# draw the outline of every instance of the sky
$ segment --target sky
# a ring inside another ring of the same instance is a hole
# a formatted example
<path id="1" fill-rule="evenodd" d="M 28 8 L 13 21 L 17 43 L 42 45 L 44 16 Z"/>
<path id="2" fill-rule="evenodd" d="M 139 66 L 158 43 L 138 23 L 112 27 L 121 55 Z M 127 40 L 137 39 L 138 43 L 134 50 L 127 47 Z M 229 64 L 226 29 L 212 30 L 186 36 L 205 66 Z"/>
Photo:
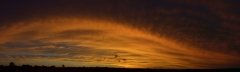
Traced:
<path id="1" fill-rule="evenodd" d="M 214 68 L 240 68 L 240 32 L 240 24 L 239 5 L 240 1 L 236 0 L 154 0 L 74 0 L 37 0 L 9 1 L 0 1 L 0 65 L 8 65 L 9 62 L 14 62 L 18 65 L 24 64 L 37 65 L 52 65 L 59 66 L 63 65 L 71 67 L 80 67 L 84 66 L 95 67 L 95 66 L 102 67 L 133 68 L 149 68 L 172 69 L 184 69 L 195 68 L 199 69 Z"/>

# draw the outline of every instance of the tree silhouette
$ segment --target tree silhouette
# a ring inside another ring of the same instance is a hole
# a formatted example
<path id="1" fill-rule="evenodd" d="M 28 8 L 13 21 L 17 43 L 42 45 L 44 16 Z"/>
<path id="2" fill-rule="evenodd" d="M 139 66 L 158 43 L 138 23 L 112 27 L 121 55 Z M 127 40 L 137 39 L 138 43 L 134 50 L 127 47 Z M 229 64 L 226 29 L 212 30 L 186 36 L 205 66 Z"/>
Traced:
<path id="1" fill-rule="evenodd" d="M 54 68 L 56 67 L 53 65 L 49 67 Z"/>
<path id="2" fill-rule="evenodd" d="M 9 65 L 11 67 L 17 66 L 13 63 L 15 62 L 10 62 Z"/>
<path id="3" fill-rule="evenodd" d="M 27 65 L 23 64 L 22 67 L 27 68 L 33 67 L 30 65 L 29 65 L 25 64 Z"/>

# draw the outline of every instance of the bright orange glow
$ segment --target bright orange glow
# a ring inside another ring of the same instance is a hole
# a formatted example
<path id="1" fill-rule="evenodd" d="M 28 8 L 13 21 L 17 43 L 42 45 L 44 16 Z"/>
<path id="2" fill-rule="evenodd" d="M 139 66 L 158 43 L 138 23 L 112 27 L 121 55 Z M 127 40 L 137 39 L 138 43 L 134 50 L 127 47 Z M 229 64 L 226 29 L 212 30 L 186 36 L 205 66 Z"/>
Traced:
<path id="1" fill-rule="evenodd" d="M 75 47 L 79 47 L 79 52 L 75 51 L 74 52 L 56 51 L 56 54 L 61 56 L 59 57 L 48 58 L 42 57 L 38 58 L 34 57 L 24 58 L 31 62 L 36 61 L 40 61 L 49 62 L 53 61 L 57 63 L 64 63 L 71 64 L 68 66 L 95 66 L 95 65 L 116 67 L 139 68 L 207 68 L 216 67 L 219 65 L 233 64 L 239 60 L 239 58 L 233 55 L 228 55 L 199 49 L 184 43 L 179 43 L 173 39 L 169 39 L 158 34 L 154 34 L 149 31 L 145 29 L 136 28 L 132 26 L 127 26 L 127 24 L 118 23 L 113 21 L 87 18 L 50 18 L 45 20 L 20 22 L 15 26 L 12 26 L 1 31 L 0 31 L 3 35 L 0 36 L 0 44 L 18 40 L 25 41 L 21 39 L 30 40 L 35 40 L 40 41 L 44 43 L 63 43 Z M 8 52 L 18 52 L 30 50 L 34 54 L 42 53 L 45 47 L 46 51 L 54 49 L 61 49 L 66 47 L 50 45 L 45 45 L 40 48 L 36 47 L 32 47 L 23 49 L 12 49 L 0 48 L 0 50 Z M 81 54 L 83 50 L 87 48 L 92 48 L 91 53 Z M 55 51 L 50 52 L 49 53 L 55 53 Z M 101 54 L 105 52 L 109 54 Z M 72 53 L 74 56 L 70 57 Z"/>

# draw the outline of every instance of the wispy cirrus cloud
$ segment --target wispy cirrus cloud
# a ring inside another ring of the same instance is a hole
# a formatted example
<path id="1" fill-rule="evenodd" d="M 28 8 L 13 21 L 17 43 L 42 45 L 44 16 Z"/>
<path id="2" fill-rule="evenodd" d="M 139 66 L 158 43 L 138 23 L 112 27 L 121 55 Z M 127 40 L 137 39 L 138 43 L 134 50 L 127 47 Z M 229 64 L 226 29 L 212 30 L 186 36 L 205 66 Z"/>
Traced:
<path id="1" fill-rule="evenodd" d="M 239 63 L 238 61 L 239 59 L 235 55 L 219 53 L 193 47 L 183 43 L 179 43 L 172 39 L 154 34 L 146 30 L 129 26 L 119 23 L 112 21 L 91 19 L 71 18 L 49 18 L 49 20 L 35 21 L 23 22 L 19 24 L 15 24 L 19 26 L 10 27 L 1 32 L 6 33 L 0 36 L 1 39 L 3 39 L 0 43 L 1 56 L 5 56 L 4 59 L 15 58 L 15 61 L 20 61 L 21 59 L 30 60 L 34 60 L 27 63 L 32 63 L 37 60 L 37 62 L 45 61 L 50 62 L 53 60 L 60 63 L 70 62 L 77 63 L 89 63 L 83 65 L 87 65 L 90 63 L 102 65 L 107 65 L 125 67 L 153 68 L 215 68 L 224 67 L 224 65 L 234 65 Z"/>

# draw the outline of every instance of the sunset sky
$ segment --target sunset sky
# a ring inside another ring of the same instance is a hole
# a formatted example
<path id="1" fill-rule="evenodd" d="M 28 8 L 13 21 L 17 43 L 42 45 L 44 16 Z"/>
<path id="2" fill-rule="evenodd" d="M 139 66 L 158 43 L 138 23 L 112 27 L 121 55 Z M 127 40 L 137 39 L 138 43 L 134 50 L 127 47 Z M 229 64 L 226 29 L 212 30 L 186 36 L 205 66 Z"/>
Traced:
<path id="1" fill-rule="evenodd" d="M 26 64 L 35 65 L 44 65 L 48 66 L 52 65 L 59 66 L 63 65 L 70 67 L 80 67 L 84 66 L 95 67 L 95 66 L 102 67 L 133 68 L 152 68 L 169 69 L 208 68 L 240 68 L 240 13 L 239 5 L 240 1 L 236 0 L 40 0 L 10 1 L 0 1 L 0 65 L 7 65 L 11 62 L 14 62 L 18 65 Z"/>

